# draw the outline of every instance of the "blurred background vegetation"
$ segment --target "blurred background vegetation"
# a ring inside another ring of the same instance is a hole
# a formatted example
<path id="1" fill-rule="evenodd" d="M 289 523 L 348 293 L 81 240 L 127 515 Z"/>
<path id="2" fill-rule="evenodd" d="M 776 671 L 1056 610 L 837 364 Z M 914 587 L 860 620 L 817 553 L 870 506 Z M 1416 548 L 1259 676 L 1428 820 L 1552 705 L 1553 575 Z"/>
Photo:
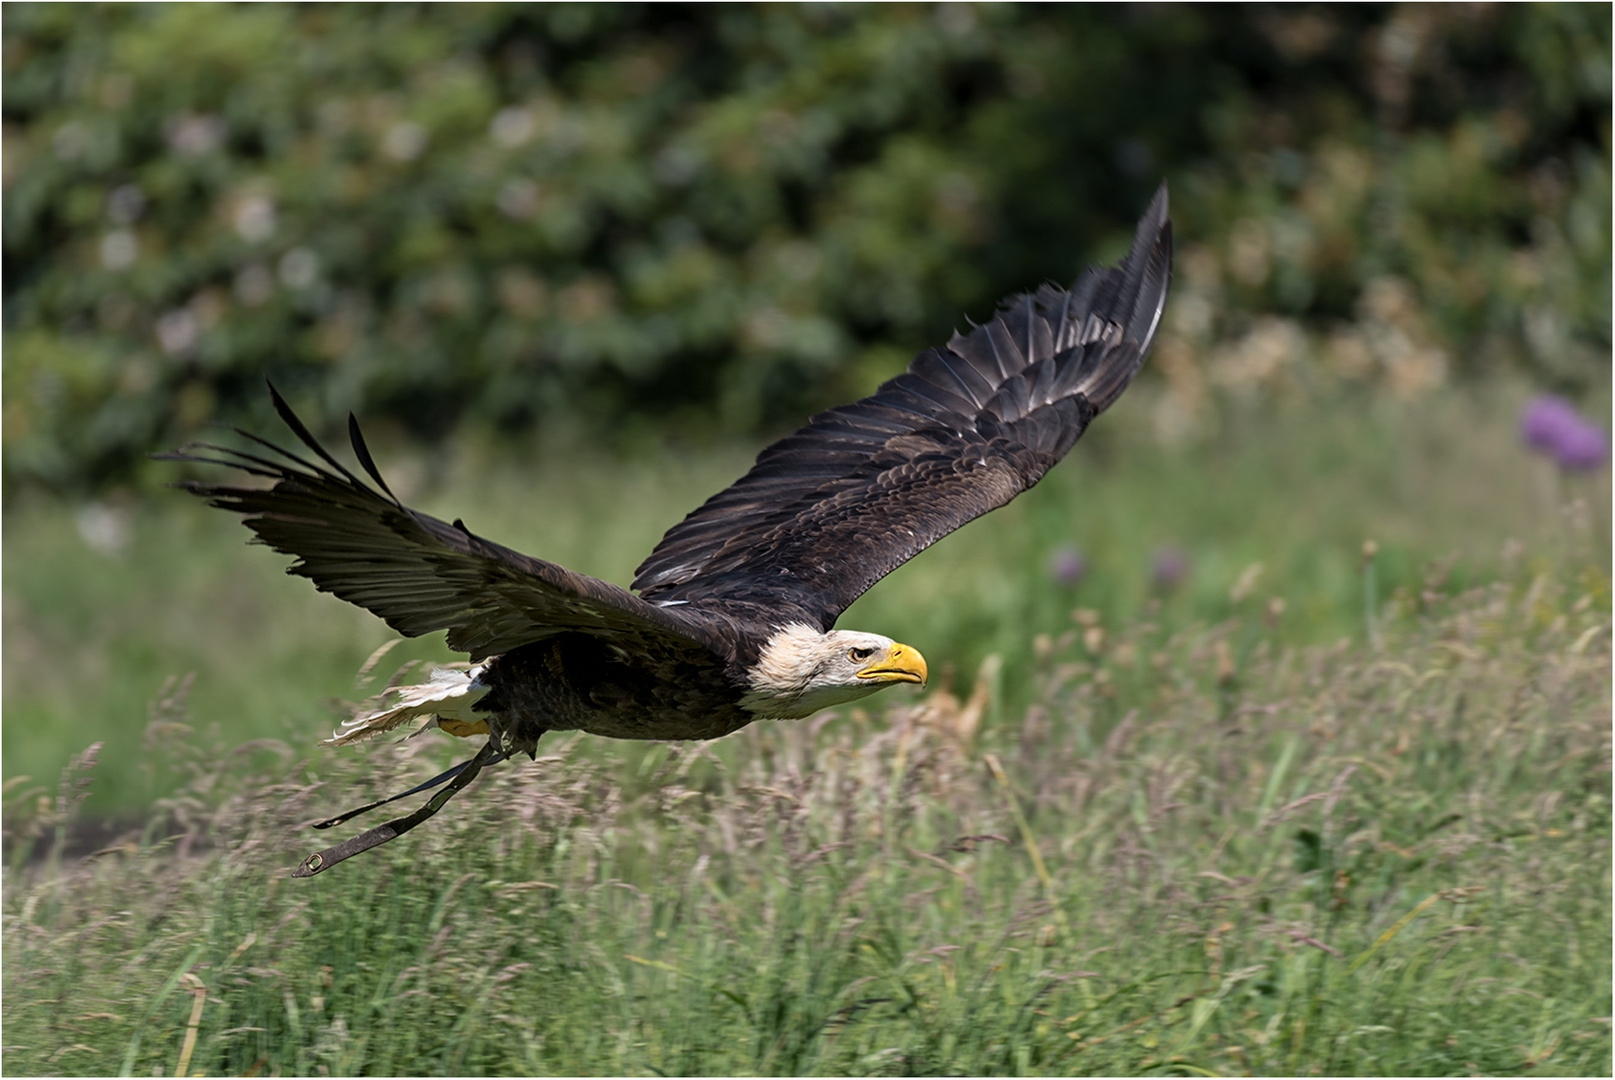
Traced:
<path id="1" fill-rule="evenodd" d="M 1402 397 L 1505 369 L 1581 401 L 1607 388 L 1610 344 L 1610 9 L 1608 5 L 1237 6 L 136 5 L 9 4 L 4 25 L 4 476 L 7 494 L 42 485 L 81 496 L 169 477 L 143 455 L 188 439 L 216 417 L 274 431 L 261 383 L 267 374 L 317 419 L 349 411 L 430 442 L 460 430 L 562 429 L 622 447 L 777 432 L 817 409 L 866 392 L 967 317 L 983 321 L 1000 297 L 1120 254 L 1153 187 L 1169 179 L 1180 253 L 1168 325 L 1146 376 L 1163 387 L 1152 417 L 1168 442 L 1214 425 L 1222 400 L 1334 392 L 1344 382 Z"/>

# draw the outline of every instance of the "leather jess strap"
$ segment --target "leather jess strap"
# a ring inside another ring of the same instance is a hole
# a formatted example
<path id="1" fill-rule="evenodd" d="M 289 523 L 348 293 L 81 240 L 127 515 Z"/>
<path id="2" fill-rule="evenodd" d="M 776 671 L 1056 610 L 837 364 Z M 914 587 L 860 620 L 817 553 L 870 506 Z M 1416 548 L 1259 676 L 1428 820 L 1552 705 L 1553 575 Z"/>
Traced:
<path id="1" fill-rule="evenodd" d="M 316 824 L 315 828 L 328 828 L 381 805 L 434 786 L 452 777 L 452 782 L 413 813 L 382 824 L 308 857 L 291 873 L 294 878 L 310 877 L 355 855 L 381 845 L 407 832 L 437 813 L 446 803 L 475 779 L 484 766 L 504 759 L 504 754 L 496 750 L 491 740 L 472 758 L 428 781 L 391 798 L 372 803 L 334 818 Z"/>

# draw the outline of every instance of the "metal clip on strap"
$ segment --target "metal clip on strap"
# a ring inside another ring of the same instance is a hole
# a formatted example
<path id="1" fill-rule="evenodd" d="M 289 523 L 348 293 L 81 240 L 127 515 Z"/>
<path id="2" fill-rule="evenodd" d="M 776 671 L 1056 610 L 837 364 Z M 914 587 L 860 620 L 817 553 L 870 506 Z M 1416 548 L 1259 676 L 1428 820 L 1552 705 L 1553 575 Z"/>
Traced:
<path id="1" fill-rule="evenodd" d="M 310 877 L 352 856 L 381 845 L 407 832 L 432 816 L 456 794 L 470 784 L 479 774 L 483 766 L 503 759 L 504 755 L 496 750 L 490 740 L 473 758 L 437 778 L 402 794 L 407 795 L 431 786 L 448 776 L 454 776 L 453 781 L 418 810 L 406 816 L 386 822 L 347 840 L 308 857 L 291 873 L 294 878 Z M 328 827 L 392 800 L 388 799 L 367 806 L 321 823 L 315 827 Z"/>

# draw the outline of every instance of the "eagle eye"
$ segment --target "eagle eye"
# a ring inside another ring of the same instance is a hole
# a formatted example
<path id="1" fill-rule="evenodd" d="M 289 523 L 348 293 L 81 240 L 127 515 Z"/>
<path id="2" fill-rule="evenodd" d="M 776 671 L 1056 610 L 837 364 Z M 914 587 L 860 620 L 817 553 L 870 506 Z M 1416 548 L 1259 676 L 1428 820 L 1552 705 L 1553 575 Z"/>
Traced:
<path id="1" fill-rule="evenodd" d="M 848 655 L 849 659 L 856 662 L 860 662 L 869 658 L 873 654 L 874 650 L 870 648 L 857 647 L 849 650 Z"/>

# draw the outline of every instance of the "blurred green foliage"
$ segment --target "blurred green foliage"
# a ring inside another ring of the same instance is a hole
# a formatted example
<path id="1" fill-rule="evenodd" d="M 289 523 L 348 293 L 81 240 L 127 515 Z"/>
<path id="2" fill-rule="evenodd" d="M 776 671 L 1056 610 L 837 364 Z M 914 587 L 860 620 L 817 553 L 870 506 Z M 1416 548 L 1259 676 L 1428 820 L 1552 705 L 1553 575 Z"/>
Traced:
<path id="1" fill-rule="evenodd" d="M 869 390 L 919 349 L 1008 294 L 1118 255 L 1153 186 L 1171 180 L 1179 241 L 1178 290 L 1157 358 L 1184 420 L 1229 387 L 1344 377 L 1408 394 L 1468 371 L 1526 364 L 1540 382 L 1574 395 L 1605 386 L 1610 340 L 1610 6 L 1291 7 L 479 5 L 7 5 L 4 25 L 4 469 L 6 481 L 82 490 L 131 478 L 145 451 L 171 446 L 217 415 L 272 431 L 261 381 L 268 374 L 301 402 L 395 420 L 430 439 L 469 419 L 513 430 L 566 417 L 594 433 L 758 431 Z"/>

